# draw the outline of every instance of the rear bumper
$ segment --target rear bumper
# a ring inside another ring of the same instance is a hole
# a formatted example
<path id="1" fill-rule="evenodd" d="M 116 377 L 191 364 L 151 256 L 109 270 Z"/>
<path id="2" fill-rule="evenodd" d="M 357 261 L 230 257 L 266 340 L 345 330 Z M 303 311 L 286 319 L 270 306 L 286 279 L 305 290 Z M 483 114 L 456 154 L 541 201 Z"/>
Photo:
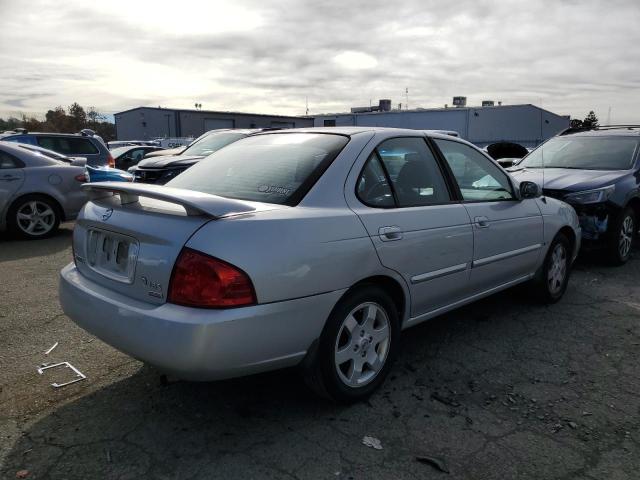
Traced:
<path id="1" fill-rule="evenodd" d="M 107 289 L 85 278 L 71 263 L 62 270 L 59 289 L 60 302 L 64 311 L 76 324 L 124 353 L 153 365 L 166 372 L 188 380 L 213 380 L 241 376 L 296 365 L 302 360 L 313 341 L 318 338 L 333 307 L 344 292 L 343 290 L 292 300 L 243 308 L 220 310 L 195 309 L 171 304 L 153 305 L 138 301 Z"/>

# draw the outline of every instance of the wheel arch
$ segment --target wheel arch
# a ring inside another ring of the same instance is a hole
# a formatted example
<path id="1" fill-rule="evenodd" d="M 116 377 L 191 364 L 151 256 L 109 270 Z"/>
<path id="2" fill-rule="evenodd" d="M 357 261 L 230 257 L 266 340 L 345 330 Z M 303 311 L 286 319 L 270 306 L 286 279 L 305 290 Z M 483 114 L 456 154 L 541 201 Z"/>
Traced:
<path id="1" fill-rule="evenodd" d="M 410 299 L 408 290 L 401 284 L 399 280 L 391 276 L 382 274 L 383 275 L 375 275 L 364 278 L 352 285 L 344 294 L 340 300 L 346 296 L 355 289 L 362 286 L 369 285 L 377 286 L 381 288 L 390 295 L 396 307 L 401 324 L 404 324 L 408 317 L 410 310 Z"/>
<path id="2" fill-rule="evenodd" d="M 634 212 L 637 222 L 640 218 L 640 197 L 636 197 L 638 196 L 632 198 L 628 201 L 627 206 L 631 208 Z"/>
<path id="3" fill-rule="evenodd" d="M 570 243 L 571 253 L 571 257 L 572 259 L 575 253 L 575 250 L 577 242 L 576 234 L 573 228 L 569 226 L 565 225 L 557 232 L 562 234 L 568 239 Z"/>

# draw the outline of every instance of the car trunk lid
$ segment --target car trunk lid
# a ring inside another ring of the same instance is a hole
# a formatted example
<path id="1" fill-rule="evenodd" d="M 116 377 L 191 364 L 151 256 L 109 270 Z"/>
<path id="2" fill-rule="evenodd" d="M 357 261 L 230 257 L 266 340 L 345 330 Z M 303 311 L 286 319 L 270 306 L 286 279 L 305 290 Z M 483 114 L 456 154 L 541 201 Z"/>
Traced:
<path id="1" fill-rule="evenodd" d="M 83 209 L 76 223 L 73 240 L 76 265 L 81 274 L 100 285 L 139 300 L 154 304 L 163 304 L 166 300 L 170 278 L 175 261 L 184 245 L 199 228 L 208 222 L 227 217 L 274 209 L 280 206 L 225 198 L 199 192 L 153 185 L 125 184 L 116 181 L 83 185 L 83 189 L 89 194 L 90 200 Z"/>

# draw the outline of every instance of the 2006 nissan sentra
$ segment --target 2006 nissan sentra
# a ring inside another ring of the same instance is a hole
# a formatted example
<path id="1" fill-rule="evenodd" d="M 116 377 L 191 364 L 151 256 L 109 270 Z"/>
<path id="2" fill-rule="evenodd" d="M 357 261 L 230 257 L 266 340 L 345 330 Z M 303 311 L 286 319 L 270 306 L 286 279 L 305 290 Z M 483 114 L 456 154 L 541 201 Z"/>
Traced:
<path id="1" fill-rule="evenodd" d="M 111 183 L 85 185 L 92 199 L 84 206 L 74 231 L 74 261 L 61 272 L 60 297 L 63 309 L 77 324 L 125 353 L 184 379 L 214 380 L 300 364 L 311 386 L 334 400 L 349 402 L 365 397 L 382 383 L 400 346 L 401 330 L 500 290 L 529 281 L 530 291 L 546 302 L 558 301 L 563 294 L 580 244 L 580 228 L 574 210 L 562 201 L 540 197 L 536 183 L 518 183 L 481 151 L 461 139 L 424 131 L 372 128 L 329 128 L 268 132 L 249 137 L 216 152 L 164 186 Z"/>

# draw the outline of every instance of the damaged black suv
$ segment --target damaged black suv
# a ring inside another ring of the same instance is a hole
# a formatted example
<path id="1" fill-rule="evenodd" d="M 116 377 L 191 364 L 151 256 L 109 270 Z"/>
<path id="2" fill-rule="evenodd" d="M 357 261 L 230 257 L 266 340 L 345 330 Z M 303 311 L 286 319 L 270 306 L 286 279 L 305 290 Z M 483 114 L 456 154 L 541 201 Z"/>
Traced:
<path id="1" fill-rule="evenodd" d="M 640 126 L 626 126 L 602 126 L 589 129 L 570 129 L 544 143 L 508 170 L 520 181 L 536 181 L 542 188 L 544 195 L 562 200 L 572 205 L 579 215 L 583 238 L 583 248 L 603 249 L 610 263 L 616 265 L 624 264 L 629 258 L 640 221 Z"/>

